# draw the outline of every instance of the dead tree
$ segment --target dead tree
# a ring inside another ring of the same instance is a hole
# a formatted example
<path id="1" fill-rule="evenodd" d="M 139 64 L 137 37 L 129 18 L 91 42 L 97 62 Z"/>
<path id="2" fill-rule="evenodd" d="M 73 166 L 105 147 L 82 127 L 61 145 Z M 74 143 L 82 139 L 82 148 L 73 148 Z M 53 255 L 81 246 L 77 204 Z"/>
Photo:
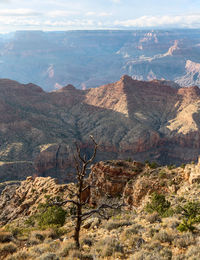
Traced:
<path id="1" fill-rule="evenodd" d="M 83 192 L 92 187 L 91 185 L 86 185 L 85 187 L 85 179 L 87 172 L 87 168 L 94 160 L 95 159 L 98 146 L 93 136 L 90 136 L 91 139 L 94 145 L 94 149 L 92 155 L 89 159 L 86 159 L 86 155 L 82 156 L 80 148 L 77 144 L 76 147 L 76 154 L 74 155 L 74 159 L 76 171 L 77 185 L 77 189 L 75 192 L 68 188 L 70 198 L 73 198 L 62 202 L 55 202 L 56 204 L 63 205 L 69 203 L 73 204 L 75 207 L 75 212 L 74 216 L 72 216 L 75 220 L 75 225 L 74 238 L 76 245 L 77 248 L 80 248 L 80 244 L 79 239 L 80 232 L 83 221 L 95 214 L 97 214 L 102 218 L 107 219 L 105 212 L 106 209 L 120 209 L 124 204 L 120 204 L 116 203 L 111 205 L 105 203 L 101 205 L 94 209 L 88 210 L 90 211 L 83 212 L 83 207 L 88 203 L 89 199 L 89 196 L 84 202 L 82 199 Z"/>

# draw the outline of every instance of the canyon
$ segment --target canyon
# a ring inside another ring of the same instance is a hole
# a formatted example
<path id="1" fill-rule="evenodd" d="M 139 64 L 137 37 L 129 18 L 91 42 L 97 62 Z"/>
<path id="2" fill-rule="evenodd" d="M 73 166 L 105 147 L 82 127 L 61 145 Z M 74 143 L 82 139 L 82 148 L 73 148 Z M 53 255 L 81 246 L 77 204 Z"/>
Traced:
<path id="1" fill-rule="evenodd" d="M 110 30 L 53 32 L 33 31 L 19 31 L 7 34 L 0 34 L 0 78 L 9 78 L 26 84 L 31 82 L 40 86 L 46 91 L 50 91 L 61 88 L 69 83 L 73 84 L 80 89 L 84 89 L 110 83 L 118 80 L 119 75 L 126 74 L 138 80 L 147 80 L 158 79 L 174 81 L 181 86 L 185 86 L 200 85 L 200 33 L 199 29 L 172 29 L 168 30 Z"/>
<path id="2" fill-rule="evenodd" d="M 131 159 L 144 162 L 145 160 L 156 161 L 161 164 L 180 164 L 197 160 L 200 152 L 200 122 L 199 118 L 200 108 L 200 89 L 196 86 L 181 88 L 172 82 L 155 80 L 149 81 L 138 81 L 124 74 L 119 81 L 95 88 L 83 90 L 77 89 L 72 85 L 68 85 L 56 91 L 46 92 L 36 84 L 21 84 L 15 81 L 4 79 L 0 79 L 0 141 L 0 178 L 1 182 L 13 180 L 24 180 L 28 175 L 45 177 L 49 176 L 58 178 L 58 182 L 65 182 L 74 181 L 74 170 L 73 155 L 76 142 L 84 153 L 88 156 L 92 153 L 92 144 L 89 137 L 92 134 L 99 145 L 96 161 L 112 159 Z"/>

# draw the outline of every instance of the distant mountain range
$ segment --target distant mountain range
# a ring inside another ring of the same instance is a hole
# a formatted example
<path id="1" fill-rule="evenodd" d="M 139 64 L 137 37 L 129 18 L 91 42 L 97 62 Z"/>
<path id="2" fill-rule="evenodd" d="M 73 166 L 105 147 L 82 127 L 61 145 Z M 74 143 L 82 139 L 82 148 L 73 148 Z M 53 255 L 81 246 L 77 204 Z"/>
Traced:
<path id="1" fill-rule="evenodd" d="M 169 30 L 113 31 L 78 31 L 56 32 L 28 31 L 19 31 L 15 33 L 0 35 L 0 78 L 10 78 L 23 83 L 27 83 L 31 82 L 40 86 L 47 91 L 58 89 L 70 83 L 80 89 L 84 89 L 97 86 L 111 82 L 116 81 L 120 75 L 126 74 L 131 76 L 135 79 L 142 80 L 160 79 L 174 81 L 182 86 L 200 85 L 200 30 Z"/>
<path id="2" fill-rule="evenodd" d="M 6 79 L 0 79 L 0 181 L 22 179 L 30 175 L 49 176 L 57 177 L 62 181 L 72 180 L 71 170 L 73 166 L 73 156 L 74 144 L 76 141 L 87 155 L 91 153 L 91 145 L 89 135 L 93 135 L 100 145 L 96 160 L 121 159 L 126 159 L 130 158 L 141 161 L 148 160 L 166 164 L 189 162 L 197 159 L 200 152 L 200 89 L 196 87 L 180 88 L 170 82 L 154 80 L 149 82 L 134 80 L 130 77 L 125 75 L 117 82 L 95 88 L 80 90 L 71 85 L 66 86 L 59 90 L 51 92 L 45 92 L 39 87 L 33 84 L 26 85 Z"/>

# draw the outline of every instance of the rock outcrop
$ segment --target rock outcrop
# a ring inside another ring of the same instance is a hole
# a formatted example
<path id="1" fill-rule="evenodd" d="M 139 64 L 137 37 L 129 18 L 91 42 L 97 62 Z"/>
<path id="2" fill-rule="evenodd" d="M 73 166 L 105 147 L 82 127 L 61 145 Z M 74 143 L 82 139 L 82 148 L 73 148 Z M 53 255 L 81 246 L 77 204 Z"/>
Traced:
<path id="1" fill-rule="evenodd" d="M 97 205 L 101 198 L 122 198 L 127 206 L 138 206 L 147 194 L 154 192 L 165 192 L 169 191 L 167 186 L 163 187 L 161 184 L 159 177 L 160 168 L 152 170 L 148 166 L 138 162 L 118 161 L 109 161 L 105 162 L 100 162 L 94 165 L 91 169 L 90 175 L 88 179 L 91 186 L 90 193 L 90 205 Z"/>
<path id="2" fill-rule="evenodd" d="M 195 183 L 195 182 L 200 183 L 200 158 L 199 156 L 198 162 L 195 166 L 194 162 L 193 164 L 189 164 L 185 166 L 184 172 L 186 180 L 188 180 L 190 184 Z"/>
<path id="3" fill-rule="evenodd" d="M 195 182 L 199 183 L 199 179 L 200 171 L 199 164 L 189 164 L 184 167 L 172 168 L 165 166 L 152 167 L 148 164 L 144 164 L 134 161 L 115 160 L 113 161 L 102 161 L 95 164 L 91 167 L 91 171 L 88 178 L 85 181 L 85 187 L 89 185 L 91 187 L 85 190 L 81 199 L 92 207 L 97 206 L 102 203 L 114 199 L 118 202 L 123 200 L 127 208 L 139 207 L 145 203 L 148 196 L 154 192 L 165 194 L 173 192 L 180 194 L 189 189 Z M 76 191 L 76 187 L 73 183 L 67 184 L 58 184 L 56 179 L 49 177 L 38 177 L 34 178 L 31 176 L 24 181 L 7 185 L 0 196 L 0 226 L 13 221 L 14 220 L 23 220 L 32 215 L 38 213 L 38 207 L 41 203 L 45 203 L 48 197 L 53 198 L 59 197 L 61 200 L 72 199 L 70 195 L 70 190 Z M 70 205 L 67 203 L 66 208 Z"/>
<path id="4" fill-rule="evenodd" d="M 117 196 L 121 197 L 126 186 L 129 181 L 134 179 L 143 171 L 144 165 L 140 163 L 134 162 L 134 163 L 123 161 L 109 161 L 105 162 L 100 162 L 96 164 L 91 167 L 91 173 L 88 179 L 89 183 L 93 188 L 90 189 L 90 204 L 96 204 L 99 199 L 105 196 L 112 197 L 117 197 Z"/>
<path id="5" fill-rule="evenodd" d="M 66 190 L 66 185 L 58 185 L 55 179 L 49 178 L 36 177 L 34 180 L 31 176 L 24 181 L 22 181 L 20 185 L 10 185 L 5 188 L 0 196 L 0 225 L 3 225 L 9 222 L 22 217 L 27 216 L 31 216 L 37 212 L 37 206 L 41 203 L 46 203 L 46 196 L 49 195 L 53 197 L 59 196 L 61 193 L 64 194 Z"/>

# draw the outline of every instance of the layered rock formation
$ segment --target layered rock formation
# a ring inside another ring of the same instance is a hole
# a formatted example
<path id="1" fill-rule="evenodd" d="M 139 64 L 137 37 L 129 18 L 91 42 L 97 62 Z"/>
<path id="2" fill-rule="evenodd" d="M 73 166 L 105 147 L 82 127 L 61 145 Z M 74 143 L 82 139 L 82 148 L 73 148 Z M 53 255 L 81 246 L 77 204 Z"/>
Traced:
<path id="1" fill-rule="evenodd" d="M 0 181 L 16 179 L 23 179 L 30 174 L 34 175 L 58 177 L 59 181 L 66 182 L 73 179 L 73 159 L 74 143 L 78 142 L 83 152 L 89 156 L 92 151 L 92 145 L 89 141 L 89 134 L 93 135 L 99 144 L 96 160 L 132 158 L 139 161 L 156 160 L 162 164 L 169 163 L 179 163 L 197 160 L 200 150 L 200 122 L 199 118 L 200 104 L 200 91 L 198 87 L 178 88 L 166 83 L 155 80 L 148 82 L 134 80 L 128 76 L 124 76 L 118 81 L 95 89 L 79 90 L 71 85 L 50 93 L 46 93 L 38 86 L 31 84 L 24 85 L 7 79 L 0 80 L 0 136 L 1 140 L 0 153 L 1 158 L 0 169 Z"/>
<path id="2" fill-rule="evenodd" d="M 133 162 L 121 160 L 116 160 L 112 161 L 102 161 L 95 164 L 91 167 L 91 171 L 88 178 L 85 181 L 85 185 L 90 185 L 90 189 L 86 189 L 83 194 L 82 200 L 89 203 L 92 207 L 97 206 L 103 201 L 108 201 L 114 199 L 118 201 L 123 200 L 127 208 L 139 207 L 145 203 L 149 195 L 155 192 L 166 194 L 172 192 L 180 194 L 190 189 L 190 187 L 195 183 L 200 183 L 200 171 L 199 164 L 189 164 L 184 167 L 172 168 L 166 166 L 158 167 L 152 167 L 147 164 L 143 164 L 135 161 Z M 50 177 L 38 177 L 34 178 L 30 176 L 25 180 L 20 183 L 14 183 L 11 185 L 6 186 L 0 195 L 0 226 L 10 223 L 14 220 L 23 221 L 28 217 L 37 214 L 41 203 L 46 203 L 48 197 L 54 200 L 55 198 L 59 197 L 61 202 L 73 198 L 69 195 L 71 190 L 76 191 L 76 187 L 73 183 L 67 184 L 58 184 L 56 180 Z M 69 208 L 69 204 L 65 205 L 66 209 Z"/>
<path id="3" fill-rule="evenodd" d="M 100 162 L 96 164 L 92 167 L 91 172 L 89 178 L 89 182 L 93 188 L 90 189 L 90 204 L 95 205 L 103 198 L 122 198 L 127 206 L 139 206 L 146 195 L 155 192 L 169 192 L 170 185 L 163 185 L 159 174 L 161 171 L 165 171 L 165 182 L 170 176 L 172 181 L 173 177 L 169 173 L 170 172 L 166 167 L 154 169 L 150 169 L 147 165 L 137 162 L 119 161 L 108 161 L 106 162 Z M 182 175 L 179 170 L 176 170 L 177 176 L 174 178 L 180 177 L 183 179 Z M 167 178 L 167 171 L 169 176 Z"/>

